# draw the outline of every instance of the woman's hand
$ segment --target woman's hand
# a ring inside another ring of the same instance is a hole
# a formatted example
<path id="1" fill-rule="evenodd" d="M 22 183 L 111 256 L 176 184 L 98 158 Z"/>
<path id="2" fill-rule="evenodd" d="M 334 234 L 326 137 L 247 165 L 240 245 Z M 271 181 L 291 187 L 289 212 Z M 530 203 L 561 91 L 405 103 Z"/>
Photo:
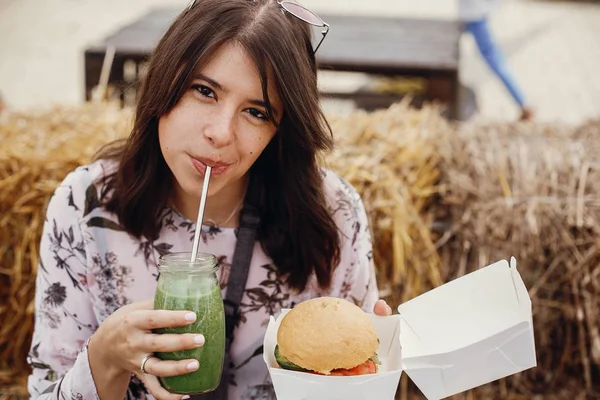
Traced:
<path id="1" fill-rule="evenodd" d="M 387 316 L 392 315 L 392 310 L 385 300 L 379 299 L 376 303 L 374 307 L 374 314 L 381 316 Z"/>
<path id="2" fill-rule="evenodd" d="M 189 399 L 189 396 L 185 395 L 180 395 L 171 393 L 162 387 L 157 377 L 152 375 L 146 374 L 142 374 L 139 370 L 136 375 L 156 400 L 170 400 Z"/>
<path id="3" fill-rule="evenodd" d="M 152 329 L 190 325 L 197 318 L 193 312 L 185 311 L 153 310 L 153 300 L 129 304 L 119 309 L 107 318 L 100 326 L 89 341 L 88 350 L 92 374 L 97 387 L 102 386 L 97 377 L 102 381 L 102 377 L 129 376 L 133 373 L 140 376 L 154 397 L 161 400 L 180 399 L 182 395 L 173 395 L 162 388 L 156 376 L 162 377 L 182 375 L 197 370 L 199 366 L 197 360 L 163 361 L 155 357 L 150 357 L 145 364 L 144 369 L 147 374 L 142 374 L 140 370 L 142 360 L 155 352 L 169 352 L 196 348 L 204 345 L 204 336 L 194 334 L 153 334 Z"/>

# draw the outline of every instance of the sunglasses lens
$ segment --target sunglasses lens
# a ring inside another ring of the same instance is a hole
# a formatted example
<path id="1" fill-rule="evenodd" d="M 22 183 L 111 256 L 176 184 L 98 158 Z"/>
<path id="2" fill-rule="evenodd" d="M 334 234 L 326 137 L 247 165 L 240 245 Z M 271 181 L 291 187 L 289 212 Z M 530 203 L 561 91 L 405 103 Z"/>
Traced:
<path id="1" fill-rule="evenodd" d="M 297 4 L 289 2 L 283 2 L 282 6 L 285 10 L 299 18 L 311 24 L 318 26 L 324 26 L 324 21 L 319 17 L 315 14 L 301 6 Z"/>

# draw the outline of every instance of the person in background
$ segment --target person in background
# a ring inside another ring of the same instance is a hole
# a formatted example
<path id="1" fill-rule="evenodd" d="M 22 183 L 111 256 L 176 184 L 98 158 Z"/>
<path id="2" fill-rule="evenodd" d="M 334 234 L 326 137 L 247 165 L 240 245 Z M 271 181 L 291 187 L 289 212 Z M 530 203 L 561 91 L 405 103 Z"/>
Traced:
<path id="1" fill-rule="evenodd" d="M 533 111 L 527 103 L 522 90 L 519 86 L 509 68 L 502 50 L 496 42 L 491 32 L 488 22 L 489 15 L 498 4 L 498 0 L 458 0 L 458 17 L 461 22 L 464 23 L 464 27 L 473 37 L 480 53 L 483 57 L 488 65 L 496 75 L 502 82 L 520 108 L 520 119 L 524 121 L 529 120 L 533 118 Z"/>

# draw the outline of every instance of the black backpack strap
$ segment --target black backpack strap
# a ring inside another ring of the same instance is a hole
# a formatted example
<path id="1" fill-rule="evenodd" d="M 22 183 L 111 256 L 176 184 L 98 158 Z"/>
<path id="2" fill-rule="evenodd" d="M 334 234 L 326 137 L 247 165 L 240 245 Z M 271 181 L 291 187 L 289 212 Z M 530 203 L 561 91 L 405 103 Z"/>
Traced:
<path id="1" fill-rule="evenodd" d="M 223 301 L 224 305 L 226 326 L 226 344 L 222 375 L 219 387 L 213 392 L 202 395 L 191 396 L 196 400 L 227 400 L 230 380 L 230 369 L 232 365 L 230 350 L 234 335 L 234 331 L 239 319 L 239 308 L 246 284 L 256 239 L 256 235 L 261 222 L 259 205 L 260 201 L 259 197 L 260 191 L 252 174 L 241 213 L 236 245 L 226 289 L 226 295 Z"/>

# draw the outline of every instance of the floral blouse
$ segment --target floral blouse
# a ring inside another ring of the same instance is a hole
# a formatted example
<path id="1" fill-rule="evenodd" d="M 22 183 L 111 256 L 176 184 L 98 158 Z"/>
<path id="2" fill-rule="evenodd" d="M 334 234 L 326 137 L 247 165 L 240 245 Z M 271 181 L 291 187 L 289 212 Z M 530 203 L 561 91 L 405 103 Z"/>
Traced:
<path id="1" fill-rule="evenodd" d="M 79 168 L 68 175 L 56 190 L 49 204 L 42 237 L 35 303 L 35 326 L 28 361 L 33 370 L 28 380 L 29 397 L 37 399 L 98 399 L 88 360 L 86 345 L 88 339 L 108 316 L 124 304 L 153 299 L 158 277 L 157 263 L 160 255 L 172 252 L 190 252 L 196 224 L 170 208 L 165 208 L 162 215 L 162 226 L 158 240 L 135 239 L 123 230 L 114 214 L 108 212 L 100 206 L 105 190 L 98 180 L 115 166 L 106 161 L 99 161 Z M 272 262 L 256 243 L 240 311 L 243 323 L 236 327 L 231 353 L 234 364 L 229 392 L 229 399 L 276 399 L 267 369 L 262 357 L 262 343 L 269 317 L 306 299 L 326 295 L 351 300 L 368 312 L 372 312 L 378 293 L 373 261 L 370 230 L 362 201 L 354 188 L 333 172 L 322 169 L 323 183 L 329 208 L 341 232 L 341 261 L 334 273 L 333 286 L 326 292 L 320 291 L 313 276 L 305 291 L 297 296 L 285 285 Z M 217 273 L 223 292 L 227 289 L 227 279 L 236 240 L 235 229 L 202 226 L 200 250 L 217 255 L 220 267 Z M 126 399 L 154 399 L 138 378 L 133 375 L 126 395 Z"/>

